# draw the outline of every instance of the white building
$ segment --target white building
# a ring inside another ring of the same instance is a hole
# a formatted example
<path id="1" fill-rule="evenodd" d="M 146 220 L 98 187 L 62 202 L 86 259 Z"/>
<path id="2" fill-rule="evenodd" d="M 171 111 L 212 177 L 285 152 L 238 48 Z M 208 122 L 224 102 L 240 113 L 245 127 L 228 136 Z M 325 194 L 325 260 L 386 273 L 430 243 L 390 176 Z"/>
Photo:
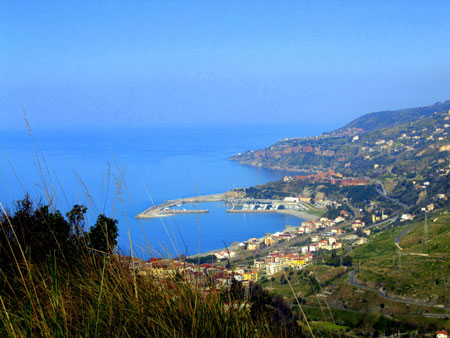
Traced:
<path id="1" fill-rule="evenodd" d="M 282 270 L 284 266 L 282 264 L 278 263 L 270 263 L 266 265 L 266 271 L 267 275 L 272 275 Z"/>

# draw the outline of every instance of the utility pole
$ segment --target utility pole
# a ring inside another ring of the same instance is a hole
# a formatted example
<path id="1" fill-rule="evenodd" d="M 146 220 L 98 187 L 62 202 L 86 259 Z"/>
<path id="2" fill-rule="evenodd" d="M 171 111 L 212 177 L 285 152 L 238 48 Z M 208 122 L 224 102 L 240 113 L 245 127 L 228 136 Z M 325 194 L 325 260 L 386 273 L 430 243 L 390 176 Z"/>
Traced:
<path id="1" fill-rule="evenodd" d="M 427 243 L 428 237 L 428 232 L 427 215 L 427 211 L 425 211 L 425 215 L 424 230 L 424 239 L 423 244 L 425 245 L 426 241 Z"/>

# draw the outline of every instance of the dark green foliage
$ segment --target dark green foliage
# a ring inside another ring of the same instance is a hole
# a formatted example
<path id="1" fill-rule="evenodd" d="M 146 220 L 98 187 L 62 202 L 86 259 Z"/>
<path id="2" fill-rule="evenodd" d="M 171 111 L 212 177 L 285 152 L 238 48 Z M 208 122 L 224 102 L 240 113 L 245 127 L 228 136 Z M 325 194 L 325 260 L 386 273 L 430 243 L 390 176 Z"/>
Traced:
<path id="1" fill-rule="evenodd" d="M 376 191 L 375 185 L 369 185 L 365 186 L 354 186 L 346 187 L 342 188 L 341 192 L 346 196 L 349 196 L 354 203 L 359 203 L 372 200 L 376 198 L 378 195 Z"/>
<path id="2" fill-rule="evenodd" d="M 274 295 L 256 283 L 250 282 L 246 291 L 240 282 L 233 281 L 229 291 L 224 293 L 224 301 L 228 302 L 243 301 L 247 301 L 250 305 L 250 314 L 254 321 L 264 319 L 266 325 L 274 325 L 281 328 L 284 332 L 283 335 L 287 337 L 303 337 L 301 327 L 298 326 L 293 319 L 293 315 L 289 306 L 280 295 Z"/>
<path id="3" fill-rule="evenodd" d="M 66 213 L 66 216 L 72 226 L 72 230 L 74 235 L 80 237 L 84 235 L 85 227 L 85 220 L 84 216 L 87 210 L 87 208 L 81 205 L 74 205 L 73 209 L 69 212 Z"/>
<path id="4" fill-rule="evenodd" d="M 343 265 L 348 267 L 352 266 L 353 260 L 352 256 L 351 256 L 348 255 L 343 258 L 342 263 Z"/>
<path id="5" fill-rule="evenodd" d="M 96 224 L 90 229 L 89 238 L 89 243 L 91 248 L 100 251 L 107 252 L 111 252 L 117 244 L 118 229 L 117 224 L 117 220 L 107 217 L 102 214 L 98 216 Z"/>
<path id="6" fill-rule="evenodd" d="M 67 263 L 74 262 L 82 251 L 88 250 L 85 244 L 90 243 L 91 248 L 105 252 L 110 251 L 116 246 L 118 233 L 117 221 L 103 215 L 99 216 L 95 225 L 90 232 L 84 232 L 84 215 L 87 209 L 79 205 L 75 205 L 72 210 L 67 213 L 67 221 L 58 209 L 51 211 L 48 205 L 35 207 L 27 194 L 24 199 L 17 202 L 14 214 L 10 215 L 2 214 L 0 218 L 0 263 L 4 269 L 9 264 L 13 264 L 17 261 L 27 260 L 33 263 L 45 263 L 49 256 L 62 259 Z"/>
<path id="7" fill-rule="evenodd" d="M 337 255 L 336 254 L 335 250 L 332 250 L 331 261 L 332 261 L 332 265 L 336 267 L 340 266 L 340 261 L 341 257 Z"/>
<path id="8" fill-rule="evenodd" d="M 192 258 L 186 258 L 186 262 L 192 263 L 199 264 L 213 263 L 217 261 L 217 257 L 214 255 L 205 255 L 207 256 L 203 256 Z"/>
<path id="9" fill-rule="evenodd" d="M 44 206 L 34 209 L 33 205 L 28 195 L 24 199 L 17 202 L 15 214 L 10 218 L 3 214 L 1 218 L 2 228 L 1 245 L 3 249 L 1 253 L 3 257 L 11 259 L 15 256 L 18 257 L 20 247 L 26 256 L 36 262 L 43 261 L 47 255 L 52 254 L 59 256 L 64 255 L 69 239 L 71 226 L 64 218 L 59 211 L 50 212 L 48 206 Z"/>

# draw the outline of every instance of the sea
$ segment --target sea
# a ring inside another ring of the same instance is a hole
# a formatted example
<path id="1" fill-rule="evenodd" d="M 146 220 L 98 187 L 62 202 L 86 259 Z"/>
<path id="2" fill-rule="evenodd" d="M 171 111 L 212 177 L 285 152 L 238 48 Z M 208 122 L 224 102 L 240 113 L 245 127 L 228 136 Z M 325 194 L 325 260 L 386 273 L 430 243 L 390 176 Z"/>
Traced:
<path id="1" fill-rule="evenodd" d="M 283 230 L 286 225 L 299 226 L 303 220 L 289 215 L 275 214 L 228 214 L 223 203 L 203 203 L 197 207 L 210 210 L 209 214 L 180 215 L 156 219 L 136 219 L 136 215 L 153 205 L 172 199 L 224 192 L 239 187 L 247 187 L 274 181 L 290 173 L 242 165 L 229 160 L 229 156 L 249 150 L 266 147 L 283 138 L 319 135 L 325 129 L 322 125 L 262 125 L 255 124 L 234 126 L 188 126 L 111 129 L 103 128 L 67 129 L 34 129 L 6 130 L 0 132 L 0 202 L 5 209 L 13 211 L 16 203 L 28 193 L 36 204 L 49 204 L 65 213 L 75 204 L 83 204 L 89 208 L 86 216 L 87 224 L 93 224 L 100 213 L 118 219 L 119 229 L 118 248 L 124 254 L 133 253 L 145 259 L 152 256 L 176 257 L 182 254 L 187 256 L 222 248 L 234 242 L 238 242 Z"/>

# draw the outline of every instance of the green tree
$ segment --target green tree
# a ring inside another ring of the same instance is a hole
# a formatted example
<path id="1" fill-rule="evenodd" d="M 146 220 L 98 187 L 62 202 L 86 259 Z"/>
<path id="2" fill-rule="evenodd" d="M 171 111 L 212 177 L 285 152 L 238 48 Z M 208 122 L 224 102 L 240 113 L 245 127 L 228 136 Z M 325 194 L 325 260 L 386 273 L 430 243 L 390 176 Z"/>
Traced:
<path id="1" fill-rule="evenodd" d="M 352 266 L 352 256 L 347 255 L 347 257 L 346 255 L 343 259 L 343 265 L 346 266 Z"/>
<path id="2" fill-rule="evenodd" d="M 100 214 L 97 219 L 97 221 L 93 227 L 91 227 L 89 234 L 89 239 L 90 247 L 96 250 L 106 252 L 110 252 L 114 249 L 117 244 L 118 228 L 117 224 L 117 220 L 109 218 L 102 214 Z"/>
<path id="3" fill-rule="evenodd" d="M 77 237 L 81 237 L 84 235 L 85 229 L 85 218 L 84 216 L 87 210 L 87 208 L 81 205 L 74 205 L 71 211 L 66 213 L 66 217 L 67 217 L 73 229 L 72 228 L 73 234 Z"/>

